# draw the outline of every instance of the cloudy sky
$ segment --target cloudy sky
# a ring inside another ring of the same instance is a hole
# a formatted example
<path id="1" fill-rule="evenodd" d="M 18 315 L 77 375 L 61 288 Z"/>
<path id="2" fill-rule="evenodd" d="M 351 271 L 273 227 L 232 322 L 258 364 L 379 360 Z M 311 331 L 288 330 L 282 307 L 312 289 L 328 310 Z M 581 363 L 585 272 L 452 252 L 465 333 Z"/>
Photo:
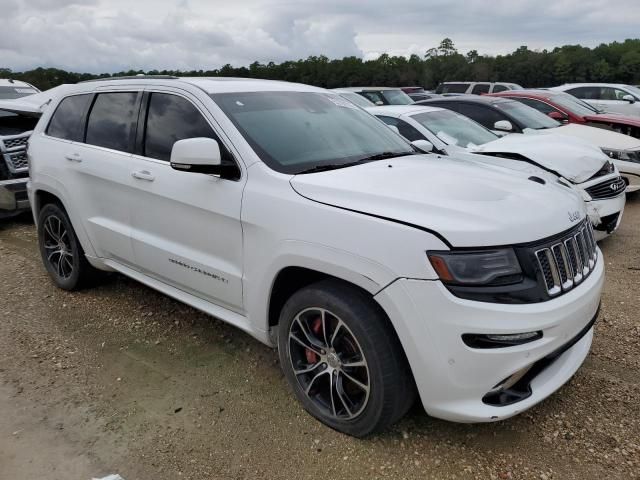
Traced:
<path id="1" fill-rule="evenodd" d="M 371 59 L 384 52 L 397 55 L 422 54 L 448 36 L 463 53 L 471 49 L 490 54 L 507 53 L 521 45 L 542 49 L 571 43 L 594 46 L 600 43 L 640 37 L 640 0 L 420 0 L 324 0 L 320 1 L 228 0 L 0 0 L 0 66 L 18 71 L 39 66 L 51 66 L 82 72 L 110 72 L 129 69 L 200 69 L 215 68 L 228 63 L 236 66 L 247 65 L 256 60 L 262 62 L 287 60 L 322 54 L 335 59 L 351 54 Z"/>

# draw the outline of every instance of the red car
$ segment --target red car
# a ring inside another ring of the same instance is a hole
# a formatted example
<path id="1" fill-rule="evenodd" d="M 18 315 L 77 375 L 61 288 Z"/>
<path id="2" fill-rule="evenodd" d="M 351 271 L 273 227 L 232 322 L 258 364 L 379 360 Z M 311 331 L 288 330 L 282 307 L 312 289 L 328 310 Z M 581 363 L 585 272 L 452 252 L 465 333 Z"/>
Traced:
<path id="1" fill-rule="evenodd" d="M 640 117 L 636 117 L 610 113 L 605 113 L 567 93 L 547 90 L 516 90 L 487 95 L 514 99 L 530 106 L 556 120 L 565 123 L 575 123 L 610 129 L 640 139 Z"/>

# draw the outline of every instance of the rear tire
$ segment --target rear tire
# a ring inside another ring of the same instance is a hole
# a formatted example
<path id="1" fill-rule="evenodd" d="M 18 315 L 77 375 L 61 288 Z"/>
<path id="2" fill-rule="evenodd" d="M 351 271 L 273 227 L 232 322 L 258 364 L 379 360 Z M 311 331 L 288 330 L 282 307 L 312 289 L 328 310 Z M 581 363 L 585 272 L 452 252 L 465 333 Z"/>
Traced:
<path id="1" fill-rule="evenodd" d="M 99 271 L 90 265 L 80 244 L 66 212 L 60 205 L 52 203 L 44 206 L 39 212 L 37 225 L 38 241 L 40 251 L 44 265 L 53 282 L 60 288 L 72 291 L 87 287 Z"/>
<path id="2" fill-rule="evenodd" d="M 415 398 L 415 387 L 408 363 L 396 334 L 383 311 L 368 294 L 345 282 L 331 279 L 312 284 L 294 293 L 284 306 L 280 314 L 278 342 L 280 361 L 286 377 L 296 396 L 310 414 L 333 429 L 357 437 L 362 437 L 383 429 L 401 418 L 412 405 Z"/>

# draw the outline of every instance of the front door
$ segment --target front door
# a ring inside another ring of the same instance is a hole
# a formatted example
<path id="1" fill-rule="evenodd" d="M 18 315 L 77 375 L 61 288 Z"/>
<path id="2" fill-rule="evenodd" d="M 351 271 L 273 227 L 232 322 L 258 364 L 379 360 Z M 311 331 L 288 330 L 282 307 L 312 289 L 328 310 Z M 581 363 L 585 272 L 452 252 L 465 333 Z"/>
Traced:
<path id="1" fill-rule="evenodd" d="M 223 162 L 235 162 L 205 117 L 207 113 L 197 99 L 173 92 L 147 92 L 142 105 L 147 117 L 139 120 L 144 132 L 139 138 L 139 155 L 133 155 L 130 174 L 136 185 L 136 195 L 130 206 L 132 221 L 132 241 L 137 267 L 146 274 L 193 295 L 238 312 L 242 311 L 242 228 L 240 220 L 242 192 L 245 178 L 235 180 L 223 179 L 210 175 L 177 171 L 171 168 L 169 161 L 173 145 L 176 141 L 188 138 L 203 137 L 213 138 L 220 143 Z"/>

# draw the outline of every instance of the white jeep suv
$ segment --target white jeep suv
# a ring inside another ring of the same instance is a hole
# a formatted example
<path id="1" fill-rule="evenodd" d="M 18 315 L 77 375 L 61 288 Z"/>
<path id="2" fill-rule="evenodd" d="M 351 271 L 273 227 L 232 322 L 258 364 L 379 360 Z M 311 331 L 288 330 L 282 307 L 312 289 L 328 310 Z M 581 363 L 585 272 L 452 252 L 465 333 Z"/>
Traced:
<path id="1" fill-rule="evenodd" d="M 335 93 L 309 86 L 272 81 L 204 78 L 136 78 L 80 83 L 46 109 L 30 140 L 30 194 L 44 266 L 55 283 L 63 289 L 79 289 L 97 269 L 117 271 L 244 330 L 262 342 L 278 348 L 285 376 L 305 409 L 328 426 L 359 437 L 394 423 L 409 409 L 417 391 L 428 414 L 461 422 L 493 421 L 510 417 L 536 404 L 563 385 L 581 365 L 590 350 L 604 276 L 604 265 L 581 199 L 566 187 L 539 183 L 505 168 L 421 154 L 384 124 Z"/>

